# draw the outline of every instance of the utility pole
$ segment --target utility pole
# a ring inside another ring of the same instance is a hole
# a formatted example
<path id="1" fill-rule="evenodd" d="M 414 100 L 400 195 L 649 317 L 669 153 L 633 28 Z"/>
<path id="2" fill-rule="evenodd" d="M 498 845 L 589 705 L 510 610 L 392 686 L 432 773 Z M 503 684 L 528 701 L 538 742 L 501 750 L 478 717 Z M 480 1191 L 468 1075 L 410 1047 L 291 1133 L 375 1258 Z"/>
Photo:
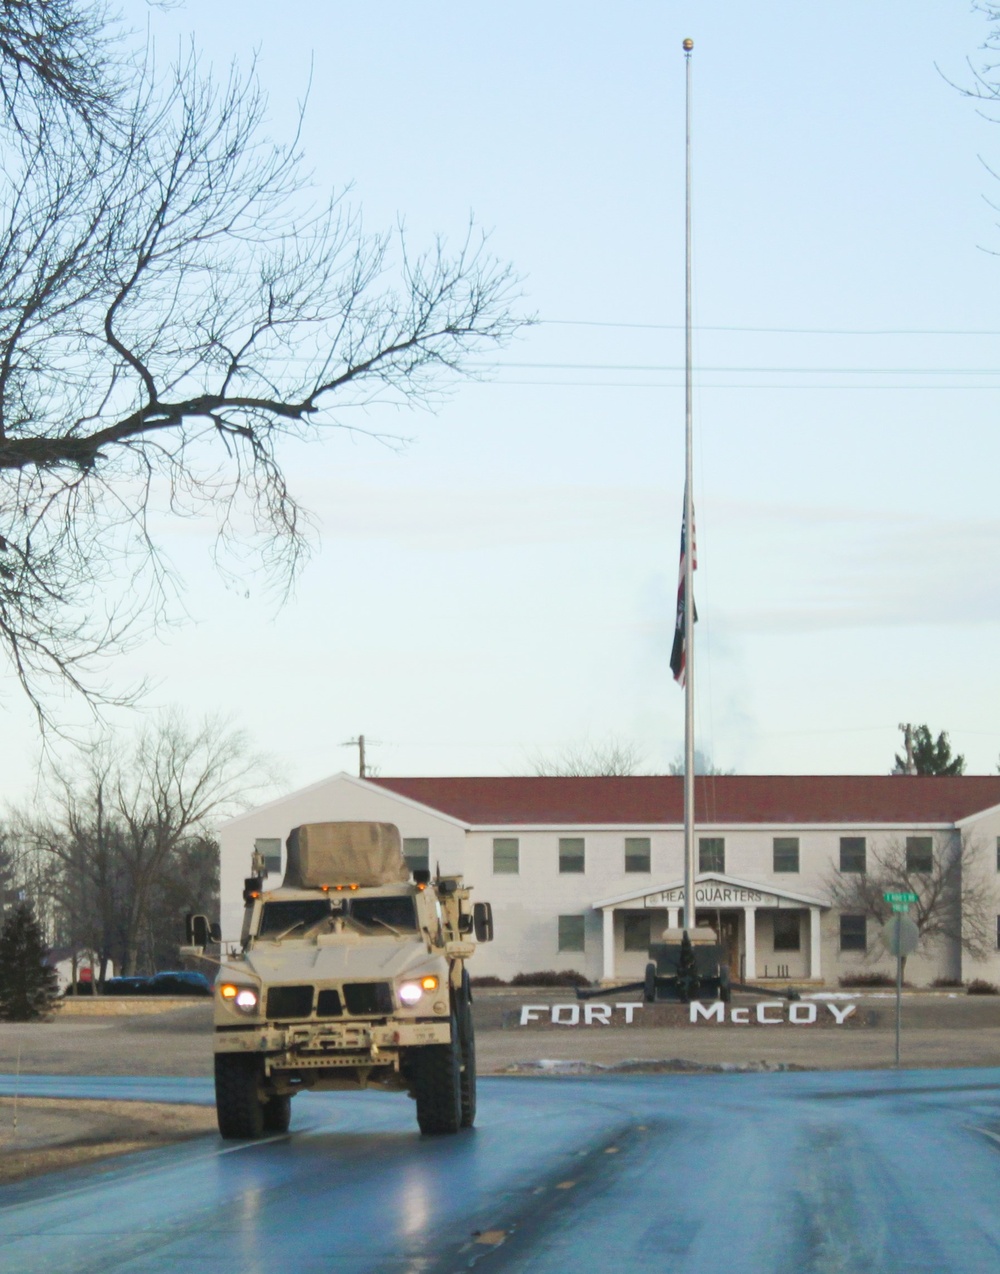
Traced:
<path id="1" fill-rule="evenodd" d="M 898 728 L 903 732 L 904 736 L 906 760 L 904 770 L 904 774 L 909 775 L 914 775 L 917 773 L 913 753 L 913 745 L 912 736 L 913 726 L 909 723 L 899 723 Z"/>
<path id="2" fill-rule="evenodd" d="M 367 772 L 365 750 L 365 738 L 364 734 L 360 734 L 355 738 L 351 738 L 340 746 L 357 746 L 359 754 L 359 777 L 363 779 L 367 777 Z"/>

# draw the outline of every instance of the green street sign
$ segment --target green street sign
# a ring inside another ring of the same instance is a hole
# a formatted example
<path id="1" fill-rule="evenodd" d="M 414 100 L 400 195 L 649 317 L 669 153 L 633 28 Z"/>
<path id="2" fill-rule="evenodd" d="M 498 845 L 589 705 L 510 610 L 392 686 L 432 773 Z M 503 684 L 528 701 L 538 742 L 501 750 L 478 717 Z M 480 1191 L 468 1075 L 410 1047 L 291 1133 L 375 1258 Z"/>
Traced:
<path id="1" fill-rule="evenodd" d="M 891 908 L 894 913 L 908 914 L 909 908 L 909 903 L 892 903 Z"/>
<path id="2" fill-rule="evenodd" d="M 918 901 L 918 895 L 911 892 L 886 892 L 883 896 L 885 901 L 892 904 L 899 903 L 914 903 Z"/>

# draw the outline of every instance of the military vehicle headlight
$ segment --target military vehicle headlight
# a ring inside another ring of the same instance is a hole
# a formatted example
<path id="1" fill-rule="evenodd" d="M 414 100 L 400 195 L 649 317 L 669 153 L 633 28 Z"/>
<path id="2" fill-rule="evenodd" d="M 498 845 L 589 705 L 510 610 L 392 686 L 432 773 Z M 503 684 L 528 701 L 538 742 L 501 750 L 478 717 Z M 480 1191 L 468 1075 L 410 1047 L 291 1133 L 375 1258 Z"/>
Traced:
<path id="1" fill-rule="evenodd" d="M 244 987 L 238 990 L 237 994 L 234 1001 L 236 1008 L 245 1013 L 251 1013 L 255 1012 L 259 1003 L 259 996 L 256 990 Z"/>
<path id="2" fill-rule="evenodd" d="M 251 1014 L 257 1010 L 260 998 L 258 992 L 253 988 L 224 982 L 219 988 L 220 997 L 226 1002 L 231 1004 L 243 1013 Z"/>
<path id="3" fill-rule="evenodd" d="M 411 1006 L 416 1004 L 421 998 L 424 993 L 436 990 L 440 984 L 437 975 L 426 975 L 416 981 L 403 983 L 398 989 L 399 997 L 402 1003 Z"/>

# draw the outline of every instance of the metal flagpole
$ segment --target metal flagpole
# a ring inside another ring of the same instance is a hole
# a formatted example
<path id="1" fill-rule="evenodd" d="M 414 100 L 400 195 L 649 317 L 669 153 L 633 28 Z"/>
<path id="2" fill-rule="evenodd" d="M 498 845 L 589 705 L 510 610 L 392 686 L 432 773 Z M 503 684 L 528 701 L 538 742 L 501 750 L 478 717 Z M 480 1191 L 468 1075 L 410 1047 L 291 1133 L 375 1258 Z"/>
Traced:
<path id="1" fill-rule="evenodd" d="M 694 639 L 693 566 L 694 559 L 692 457 L 693 427 L 692 376 L 691 120 L 691 54 L 694 40 L 686 39 L 682 42 L 685 53 L 685 397 L 685 487 L 684 502 L 685 560 L 684 591 L 685 705 L 684 820 L 684 929 L 691 932 L 695 925 L 694 888 L 695 869 L 694 846 L 695 783 L 694 766 Z"/>

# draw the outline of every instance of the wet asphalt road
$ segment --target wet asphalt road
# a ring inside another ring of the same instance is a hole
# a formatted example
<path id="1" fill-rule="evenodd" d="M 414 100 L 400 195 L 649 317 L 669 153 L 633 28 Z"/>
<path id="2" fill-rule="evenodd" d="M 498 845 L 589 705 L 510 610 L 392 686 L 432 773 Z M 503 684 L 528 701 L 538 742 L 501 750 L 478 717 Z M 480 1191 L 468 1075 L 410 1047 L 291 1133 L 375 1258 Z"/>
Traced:
<path id="1" fill-rule="evenodd" d="M 242 1146 L 210 1137 L 0 1189 L 0 1271 L 6 1271 L 255 1274 L 382 1271 L 428 1274 L 610 1270 L 751 1274 L 1000 1271 L 1000 1069 L 572 1079 L 491 1079 L 482 1082 L 477 1130 L 449 1139 L 421 1139 L 407 1098 L 383 1094 L 304 1094 L 295 1099 L 291 1135 Z M 210 1086 L 200 1079 L 21 1077 L 21 1094 L 211 1102 Z M 0 1093 L 13 1092 L 13 1079 L 0 1077 Z"/>

